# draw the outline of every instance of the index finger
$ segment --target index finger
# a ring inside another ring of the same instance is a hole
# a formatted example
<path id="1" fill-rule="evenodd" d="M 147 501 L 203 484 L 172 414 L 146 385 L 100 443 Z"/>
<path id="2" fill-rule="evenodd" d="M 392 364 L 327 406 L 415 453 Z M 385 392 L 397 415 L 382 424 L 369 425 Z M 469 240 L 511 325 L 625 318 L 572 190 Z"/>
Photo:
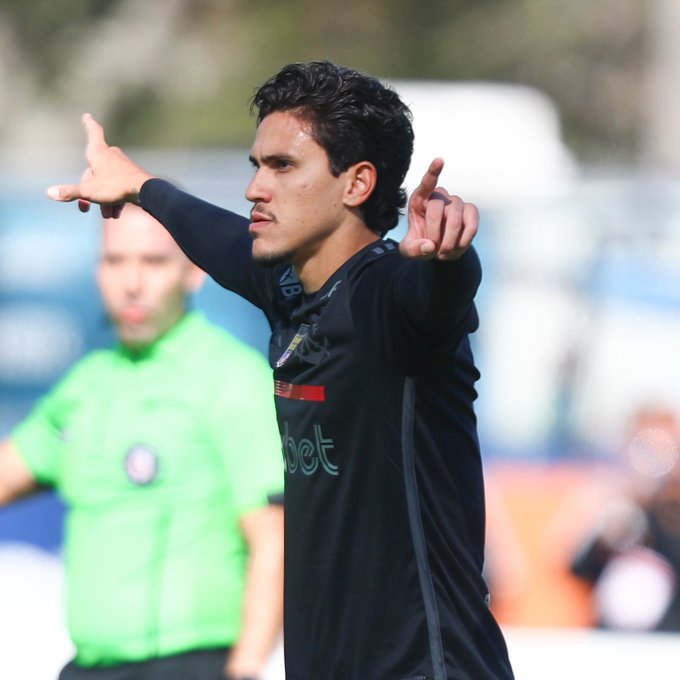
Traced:
<path id="1" fill-rule="evenodd" d="M 82 117 L 82 122 L 85 128 L 86 136 L 87 139 L 85 152 L 86 158 L 90 158 L 93 153 L 108 146 L 105 139 L 103 127 L 93 118 L 91 114 L 85 113 Z"/>
<path id="2" fill-rule="evenodd" d="M 435 190 L 437 186 L 439 177 L 444 166 L 444 159 L 437 157 L 430 164 L 418 187 L 414 190 L 413 195 L 423 199 L 429 199 L 432 194 Z"/>

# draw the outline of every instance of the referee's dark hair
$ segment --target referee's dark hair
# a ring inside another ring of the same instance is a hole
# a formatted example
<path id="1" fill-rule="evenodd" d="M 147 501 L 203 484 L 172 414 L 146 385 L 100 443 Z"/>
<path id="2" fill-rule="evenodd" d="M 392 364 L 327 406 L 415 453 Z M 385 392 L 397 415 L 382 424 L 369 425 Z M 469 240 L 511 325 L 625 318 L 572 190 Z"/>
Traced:
<path id="1" fill-rule="evenodd" d="M 411 112 L 394 91 L 373 77 L 327 61 L 289 64 L 257 89 L 251 101 L 251 111 L 256 112 L 258 125 L 269 114 L 279 111 L 290 111 L 310 123 L 314 139 L 328 154 L 331 173 L 336 177 L 352 165 L 361 161 L 370 161 L 377 169 L 377 185 L 369 199 L 361 206 L 363 219 L 369 228 L 382 236 L 397 225 L 401 209 L 406 205 L 406 194 L 403 183 L 411 161 L 414 137 L 411 122 Z"/>

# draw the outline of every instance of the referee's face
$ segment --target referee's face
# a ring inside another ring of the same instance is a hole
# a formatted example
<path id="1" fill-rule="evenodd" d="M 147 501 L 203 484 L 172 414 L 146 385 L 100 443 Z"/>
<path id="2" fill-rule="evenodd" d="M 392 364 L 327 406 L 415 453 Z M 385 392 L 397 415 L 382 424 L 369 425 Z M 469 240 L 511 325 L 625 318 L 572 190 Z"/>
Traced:
<path id="1" fill-rule="evenodd" d="M 126 205 L 119 219 L 104 220 L 102 231 L 101 254 L 97 274 L 98 284 L 105 307 L 122 343 L 134 350 L 143 349 L 172 328 L 184 314 L 187 295 L 199 287 L 203 279 L 203 273 L 189 261 L 166 230 L 144 210 L 134 205 Z"/>

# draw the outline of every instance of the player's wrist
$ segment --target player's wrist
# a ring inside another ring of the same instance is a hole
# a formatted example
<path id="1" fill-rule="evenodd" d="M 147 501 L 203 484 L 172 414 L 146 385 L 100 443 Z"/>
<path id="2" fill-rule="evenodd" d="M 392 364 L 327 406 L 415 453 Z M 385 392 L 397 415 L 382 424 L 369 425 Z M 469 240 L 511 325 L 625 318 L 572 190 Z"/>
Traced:
<path id="1" fill-rule="evenodd" d="M 155 178 L 153 176 L 145 172 L 141 172 L 130 178 L 130 183 L 126 199 L 128 201 L 137 205 L 141 205 L 141 198 L 140 196 L 142 187 L 147 180 Z"/>

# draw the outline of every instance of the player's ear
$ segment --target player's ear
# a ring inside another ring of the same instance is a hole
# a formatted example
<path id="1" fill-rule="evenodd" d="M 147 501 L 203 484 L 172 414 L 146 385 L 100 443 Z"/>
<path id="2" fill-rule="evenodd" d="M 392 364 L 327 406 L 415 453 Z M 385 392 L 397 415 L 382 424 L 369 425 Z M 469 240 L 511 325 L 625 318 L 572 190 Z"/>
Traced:
<path id="1" fill-rule="evenodd" d="M 374 165 L 368 161 L 362 161 L 350 166 L 346 172 L 347 182 L 344 197 L 344 204 L 350 207 L 357 207 L 365 202 L 373 192 L 377 183 L 377 171 Z"/>

